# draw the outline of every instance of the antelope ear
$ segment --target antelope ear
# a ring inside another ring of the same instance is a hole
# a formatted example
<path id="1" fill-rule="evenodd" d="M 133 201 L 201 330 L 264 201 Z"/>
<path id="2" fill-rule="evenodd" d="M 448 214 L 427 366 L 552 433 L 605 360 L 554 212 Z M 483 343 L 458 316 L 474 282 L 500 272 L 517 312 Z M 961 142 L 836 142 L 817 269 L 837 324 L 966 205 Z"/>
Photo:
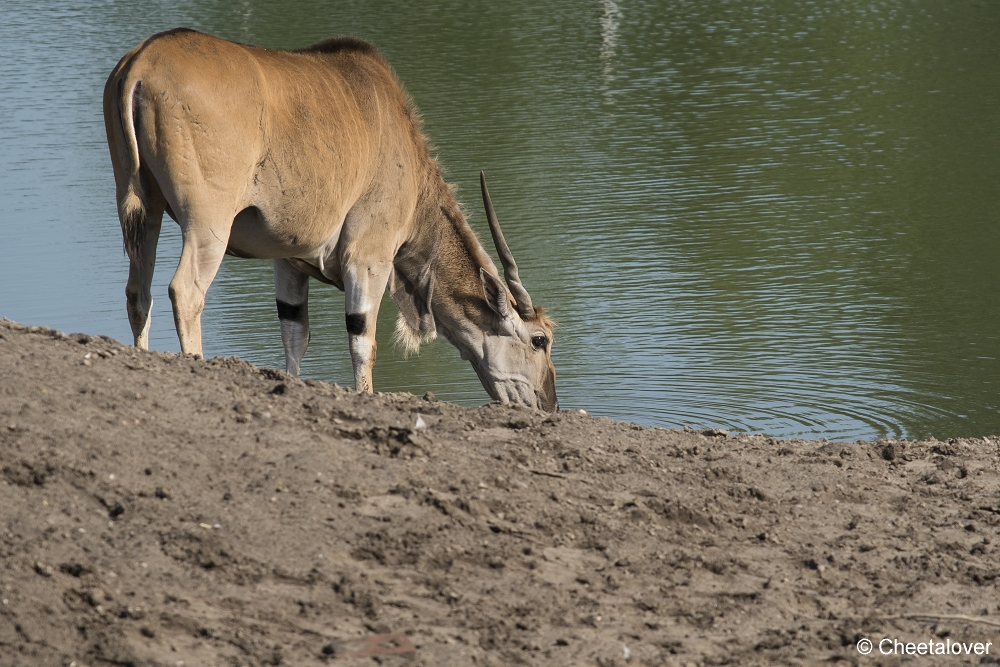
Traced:
<path id="1" fill-rule="evenodd" d="M 500 280 L 482 268 L 480 272 L 486 300 L 492 310 L 505 319 L 509 313 L 509 296 L 506 288 Z"/>

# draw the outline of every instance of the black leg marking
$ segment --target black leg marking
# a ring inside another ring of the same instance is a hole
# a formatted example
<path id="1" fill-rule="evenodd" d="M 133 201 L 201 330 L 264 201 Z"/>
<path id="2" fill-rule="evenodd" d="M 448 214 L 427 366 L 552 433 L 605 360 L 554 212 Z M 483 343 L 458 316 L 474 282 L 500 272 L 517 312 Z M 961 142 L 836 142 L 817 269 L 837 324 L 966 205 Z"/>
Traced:
<path id="1" fill-rule="evenodd" d="M 366 316 L 363 314 L 346 314 L 346 327 L 349 334 L 356 335 L 364 335 L 366 330 Z"/>
<path id="2" fill-rule="evenodd" d="M 284 320 L 290 320 L 295 321 L 299 320 L 303 309 L 302 305 L 293 305 L 278 299 L 276 300 L 279 319 Z"/>

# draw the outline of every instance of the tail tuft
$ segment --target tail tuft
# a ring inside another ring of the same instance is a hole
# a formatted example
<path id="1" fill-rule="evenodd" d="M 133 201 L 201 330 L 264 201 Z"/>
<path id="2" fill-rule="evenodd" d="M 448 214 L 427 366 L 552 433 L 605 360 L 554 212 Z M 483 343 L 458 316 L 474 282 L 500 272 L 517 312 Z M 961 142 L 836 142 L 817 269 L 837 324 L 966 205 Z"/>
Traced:
<path id="1" fill-rule="evenodd" d="M 145 236 L 146 209 L 144 201 L 136 192 L 132 182 L 130 182 L 124 195 L 119 201 L 119 217 L 122 230 L 124 251 L 130 260 L 136 261 L 140 258 Z"/>

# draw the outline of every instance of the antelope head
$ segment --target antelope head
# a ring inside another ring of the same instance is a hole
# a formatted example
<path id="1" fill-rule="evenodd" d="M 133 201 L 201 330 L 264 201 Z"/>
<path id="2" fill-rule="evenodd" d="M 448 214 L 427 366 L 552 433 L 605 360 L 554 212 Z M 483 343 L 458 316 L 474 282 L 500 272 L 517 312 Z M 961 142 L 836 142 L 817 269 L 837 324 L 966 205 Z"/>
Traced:
<path id="1" fill-rule="evenodd" d="M 559 409 L 555 388 L 555 371 L 551 356 L 553 322 L 544 313 L 544 309 L 534 306 L 528 293 L 519 279 L 517 265 L 504 238 L 488 193 L 484 173 L 480 174 L 482 193 L 490 230 L 504 270 L 504 282 L 484 268 L 479 271 L 486 299 L 493 316 L 491 325 L 484 333 L 482 357 L 472 363 L 484 387 L 493 399 L 502 403 L 517 403 L 550 412 Z"/>

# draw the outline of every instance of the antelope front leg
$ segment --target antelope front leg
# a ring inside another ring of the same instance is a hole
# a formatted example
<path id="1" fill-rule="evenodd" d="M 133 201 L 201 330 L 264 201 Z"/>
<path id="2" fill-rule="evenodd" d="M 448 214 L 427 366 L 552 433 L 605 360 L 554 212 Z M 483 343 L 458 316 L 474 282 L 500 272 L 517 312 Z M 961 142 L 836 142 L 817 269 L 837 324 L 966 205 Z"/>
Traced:
<path id="1" fill-rule="evenodd" d="M 392 265 L 389 261 L 372 264 L 348 267 L 344 273 L 346 323 L 355 379 L 356 391 L 373 392 L 372 371 L 376 354 L 376 323 L 382 296 L 386 288 Z"/>
<path id="2" fill-rule="evenodd" d="M 299 377 L 301 361 L 308 347 L 310 336 L 308 312 L 308 275 L 294 268 L 287 259 L 274 259 L 275 293 L 281 333 L 285 353 L 286 373 Z"/>

